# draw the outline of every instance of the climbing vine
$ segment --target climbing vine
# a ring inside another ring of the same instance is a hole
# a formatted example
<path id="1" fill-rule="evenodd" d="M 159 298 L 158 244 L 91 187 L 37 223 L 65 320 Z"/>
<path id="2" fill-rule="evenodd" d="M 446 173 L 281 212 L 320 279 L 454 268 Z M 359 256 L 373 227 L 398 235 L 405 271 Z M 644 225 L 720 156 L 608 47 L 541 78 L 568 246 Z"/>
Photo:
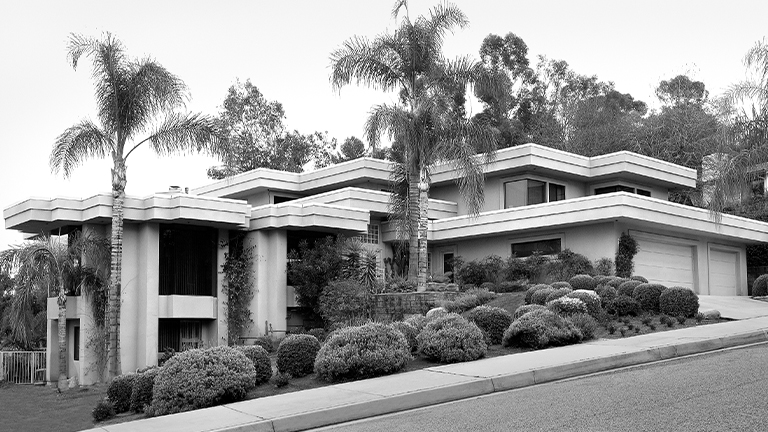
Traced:
<path id="1" fill-rule="evenodd" d="M 615 261 L 616 271 L 616 275 L 620 277 L 627 278 L 631 277 L 634 265 L 633 260 L 634 257 L 638 251 L 636 240 L 627 233 L 622 233 L 619 239 L 618 249 L 616 255 Z"/>
<path id="2" fill-rule="evenodd" d="M 222 291 L 226 297 L 225 304 L 225 318 L 228 329 L 228 344 L 235 344 L 240 336 L 246 333 L 253 322 L 250 307 L 251 302 L 254 296 L 254 288 L 251 273 L 251 268 L 253 257 L 253 247 L 245 248 L 241 242 L 237 241 L 232 244 L 229 252 L 225 253 L 225 259 L 222 269 L 224 276 Z M 227 243 L 221 247 L 228 247 Z"/>

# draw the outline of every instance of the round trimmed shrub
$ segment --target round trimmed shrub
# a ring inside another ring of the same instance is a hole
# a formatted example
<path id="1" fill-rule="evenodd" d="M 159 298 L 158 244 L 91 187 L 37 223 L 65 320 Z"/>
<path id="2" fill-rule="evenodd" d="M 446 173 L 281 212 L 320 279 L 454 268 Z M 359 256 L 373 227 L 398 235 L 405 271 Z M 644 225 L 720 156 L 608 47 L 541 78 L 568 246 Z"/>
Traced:
<path id="1" fill-rule="evenodd" d="M 316 337 L 320 343 L 324 342 L 327 336 L 327 333 L 325 329 L 321 328 L 312 328 L 306 333 L 308 334 Z"/>
<path id="2" fill-rule="evenodd" d="M 531 299 L 532 304 L 545 305 L 547 297 L 551 294 L 555 292 L 555 289 L 550 287 L 540 289 L 534 293 Z"/>
<path id="3" fill-rule="evenodd" d="M 542 289 L 547 288 L 553 288 L 549 285 L 545 284 L 538 284 L 531 287 L 526 291 L 525 302 L 527 304 L 532 304 L 532 297 L 534 293 Z"/>
<path id="4" fill-rule="evenodd" d="M 397 330 L 395 326 L 372 322 L 362 325 L 340 329 L 331 334 L 318 353 L 314 364 L 314 368 L 319 378 L 328 381 L 335 381 L 346 378 L 360 379 L 386 375 L 400 371 L 412 358 L 409 344 L 402 332 Z"/>
<path id="5" fill-rule="evenodd" d="M 479 306 L 468 313 L 466 318 L 470 321 L 475 323 L 480 329 L 486 333 L 491 344 L 500 344 L 502 340 L 504 331 L 509 327 L 513 320 L 512 314 L 503 308 L 488 306 Z"/>
<path id="6" fill-rule="evenodd" d="M 585 274 L 580 274 L 572 277 L 569 281 L 574 290 L 584 289 L 589 290 L 594 290 L 597 284 L 595 280 L 592 276 Z"/>
<path id="7" fill-rule="evenodd" d="M 153 389 L 156 377 L 160 370 L 158 367 L 152 367 L 137 375 L 134 381 L 130 402 L 130 410 L 137 413 L 142 413 L 151 405 L 153 394 Z"/>
<path id="8" fill-rule="evenodd" d="M 577 313 L 567 318 L 582 334 L 584 340 L 593 339 L 598 326 L 598 322 L 594 317 L 589 314 Z"/>
<path id="9" fill-rule="evenodd" d="M 401 321 L 397 321 L 391 324 L 395 329 L 401 332 L 405 337 L 411 352 L 413 352 L 418 348 L 416 338 L 419 332 L 413 325 L 407 322 Z"/>
<path id="10" fill-rule="evenodd" d="M 501 281 L 496 287 L 496 293 L 508 293 L 526 291 L 526 286 L 524 283 L 515 281 Z"/>
<path id="11" fill-rule="evenodd" d="M 269 353 L 275 352 L 274 344 L 272 340 L 269 336 L 260 336 L 253 339 L 254 345 L 260 346 L 265 349 Z"/>
<path id="12" fill-rule="evenodd" d="M 636 286 L 634 290 L 632 296 L 640 305 L 641 309 L 651 312 L 659 312 L 659 298 L 661 294 L 666 288 L 664 285 L 658 284 L 643 283 L 643 284 Z"/>
<path id="13" fill-rule="evenodd" d="M 635 275 L 630 277 L 631 280 L 639 281 L 643 283 L 649 283 L 648 279 L 642 276 L 638 275 Z"/>
<path id="14" fill-rule="evenodd" d="M 252 363 L 240 350 L 226 346 L 216 346 L 208 349 L 194 349 L 181 352 L 166 362 L 155 379 L 151 409 L 151 415 L 163 415 L 203 408 L 244 399 L 248 390 L 252 388 L 255 380 L 255 371 Z"/>
<path id="15" fill-rule="evenodd" d="M 437 318 L 443 316 L 447 315 L 449 312 L 443 307 L 435 307 L 437 308 L 430 309 L 426 314 L 426 319 L 429 320 Z"/>
<path id="16" fill-rule="evenodd" d="M 631 280 L 623 283 L 618 287 L 618 295 L 623 295 L 627 296 L 632 297 L 635 288 L 643 283 L 635 280 Z"/>
<path id="17" fill-rule="evenodd" d="M 549 302 L 558 298 L 566 296 L 568 294 L 573 291 L 571 288 L 554 288 L 554 291 L 546 297 L 545 304 Z"/>
<path id="18" fill-rule="evenodd" d="M 593 278 L 595 282 L 596 286 L 603 285 L 607 282 L 613 279 L 615 277 L 608 275 L 597 275 L 593 277 Z"/>
<path id="19" fill-rule="evenodd" d="M 605 308 L 607 304 L 618 296 L 618 290 L 611 286 L 607 285 L 604 285 L 596 287 L 595 292 L 599 296 L 601 301 L 601 305 Z"/>
<path id="20" fill-rule="evenodd" d="M 114 406 L 112 402 L 108 400 L 100 400 L 92 411 L 92 416 L 95 422 L 98 422 L 113 418 L 116 416 L 116 412 Z"/>
<path id="21" fill-rule="evenodd" d="M 629 280 L 629 279 L 622 278 L 618 277 L 616 277 L 605 283 L 605 284 L 614 288 L 618 289 L 620 285 Z"/>
<path id="22" fill-rule="evenodd" d="M 664 290 L 659 297 L 660 312 L 672 316 L 683 316 L 689 318 L 693 317 L 697 314 L 699 307 L 699 300 L 697 294 L 691 290 L 683 287 L 671 287 Z"/>
<path id="23" fill-rule="evenodd" d="M 563 281 L 559 281 L 551 284 L 551 287 L 556 289 L 563 288 L 567 288 L 572 290 L 573 288 L 570 284 L 569 282 Z"/>
<path id="24" fill-rule="evenodd" d="M 255 372 L 255 379 L 254 383 L 256 386 L 268 382 L 272 375 L 272 370 L 271 361 L 267 352 L 263 347 L 254 345 L 248 346 L 237 346 L 236 348 L 240 350 L 253 364 Z"/>
<path id="25" fill-rule="evenodd" d="M 515 320 L 519 318 L 525 314 L 534 310 L 542 310 L 547 308 L 543 305 L 533 304 L 525 304 L 527 305 L 522 305 L 517 308 L 513 314 L 513 319 Z"/>
<path id="26" fill-rule="evenodd" d="M 479 288 L 482 289 L 484 289 L 490 291 L 495 291 L 497 285 L 492 282 L 485 282 L 481 284 Z"/>
<path id="27" fill-rule="evenodd" d="M 414 315 L 403 321 L 408 324 L 409 324 L 415 328 L 417 334 L 421 331 L 426 324 L 428 320 L 426 316 L 422 315 Z"/>
<path id="28" fill-rule="evenodd" d="M 620 316 L 625 316 L 629 315 L 636 316 L 641 312 L 641 308 L 638 302 L 631 297 L 624 295 L 619 295 L 607 305 L 606 309 L 608 313 Z"/>
<path id="29" fill-rule="evenodd" d="M 133 390 L 134 381 L 137 375 L 137 374 L 132 373 L 116 376 L 109 384 L 107 391 L 107 398 L 113 403 L 115 411 L 118 414 L 129 411 L 131 404 L 131 397 Z"/>
<path id="30" fill-rule="evenodd" d="M 752 287 L 752 296 L 768 296 L 768 274 L 764 274 L 757 277 L 754 281 Z"/>
<path id="31" fill-rule="evenodd" d="M 320 348 L 320 344 L 315 336 L 304 334 L 288 336 L 282 340 L 277 349 L 277 371 L 289 374 L 295 378 L 304 376 L 313 373 L 316 356 Z"/>
<path id="32" fill-rule="evenodd" d="M 588 313 L 594 317 L 596 317 L 600 314 L 601 310 L 601 299 L 599 295 L 594 291 L 588 290 L 576 290 L 566 295 L 567 297 L 574 298 L 578 299 L 585 303 Z"/>
<path id="33" fill-rule="evenodd" d="M 584 335 L 569 321 L 557 314 L 547 309 L 539 309 L 527 313 L 513 322 L 504 334 L 503 345 L 507 347 L 529 347 L 537 349 L 545 348 L 549 346 L 558 346 L 578 343 Z"/>
<path id="34" fill-rule="evenodd" d="M 420 353 L 429 360 L 445 363 L 452 363 L 476 360 L 485 356 L 487 349 L 483 333 L 478 326 L 457 314 L 449 314 L 429 322 L 417 337 L 418 344 Z"/>
<path id="35" fill-rule="evenodd" d="M 561 316 L 568 316 L 579 313 L 589 313 L 586 304 L 577 298 L 562 297 L 551 301 L 546 304 L 546 307 L 553 312 Z"/>

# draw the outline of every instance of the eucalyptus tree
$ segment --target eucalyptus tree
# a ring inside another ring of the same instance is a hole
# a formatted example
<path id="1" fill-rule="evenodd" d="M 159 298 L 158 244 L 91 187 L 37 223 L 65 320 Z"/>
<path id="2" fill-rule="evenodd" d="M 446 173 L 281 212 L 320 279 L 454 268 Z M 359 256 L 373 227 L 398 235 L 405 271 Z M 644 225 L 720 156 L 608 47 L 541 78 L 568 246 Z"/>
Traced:
<path id="1" fill-rule="evenodd" d="M 428 197 L 431 167 L 438 162 L 451 161 L 460 174 L 456 180 L 471 214 L 477 214 L 483 205 L 483 177 L 482 163 L 493 158 L 497 136 L 495 130 L 484 123 L 466 119 L 463 105 L 467 87 L 479 83 L 492 88 L 495 81 L 485 73 L 481 64 L 466 57 L 449 60 L 442 56 L 443 37 L 456 27 L 463 28 L 469 24 L 466 17 L 455 5 L 443 4 L 431 8 L 428 17 L 420 16 L 412 21 L 408 15 L 407 1 L 401 0 L 395 4 L 392 15 L 396 20 L 402 8 L 407 12 L 394 32 L 381 34 L 372 39 L 355 35 L 331 54 L 331 84 L 337 90 L 352 82 L 388 92 L 399 91 L 399 103 L 374 105 L 365 126 L 368 142 L 375 149 L 383 134 L 402 145 L 402 163 L 394 168 L 395 184 L 407 184 L 407 193 L 403 197 L 393 193 L 390 212 L 399 219 L 400 233 L 409 233 L 409 275 L 416 278 L 420 289 L 426 286 Z"/>
<path id="2" fill-rule="evenodd" d="M 83 120 L 65 130 L 56 140 L 50 156 L 51 169 L 68 177 L 76 166 L 91 158 L 112 158 L 112 181 L 111 266 L 110 270 L 108 328 L 109 338 L 109 375 L 113 377 L 121 374 L 119 335 L 124 203 L 127 178 L 127 159 L 139 148 L 148 147 L 157 154 L 162 155 L 193 151 L 219 155 L 219 133 L 214 119 L 206 115 L 179 112 L 188 100 L 188 90 L 184 82 L 151 58 L 132 59 L 127 56 L 123 44 L 114 36 L 107 33 L 100 39 L 71 34 L 68 46 L 68 60 L 75 70 L 83 55 L 92 61 L 98 124 L 88 119 Z"/>
<path id="3" fill-rule="evenodd" d="M 58 346 L 59 362 L 58 389 L 67 389 L 66 324 L 66 313 L 67 295 L 77 291 L 90 296 L 103 285 L 103 276 L 107 271 L 109 244 L 105 239 L 79 234 L 71 237 L 71 242 L 48 236 L 29 241 L 0 252 L 0 270 L 15 275 L 15 287 L 14 299 L 10 307 L 10 321 L 14 339 L 25 340 L 31 332 L 30 326 L 31 320 L 28 315 L 30 307 L 37 290 L 45 289 L 47 296 L 56 296 L 58 308 Z"/>

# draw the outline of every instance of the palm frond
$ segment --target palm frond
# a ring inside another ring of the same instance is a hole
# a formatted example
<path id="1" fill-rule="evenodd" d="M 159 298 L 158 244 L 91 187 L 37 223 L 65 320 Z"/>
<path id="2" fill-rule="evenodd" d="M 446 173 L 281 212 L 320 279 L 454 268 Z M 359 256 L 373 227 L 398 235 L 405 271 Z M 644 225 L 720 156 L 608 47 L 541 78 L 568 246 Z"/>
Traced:
<path id="1" fill-rule="evenodd" d="M 154 152 L 161 155 L 190 152 L 204 152 L 218 157 L 221 152 L 220 143 L 222 142 L 217 124 L 214 118 L 200 114 L 179 114 L 173 113 L 166 118 L 151 135 L 134 146 L 125 156 L 126 160 L 131 152 L 147 141 Z"/>
<path id="2" fill-rule="evenodd" d="M 450 31 L 453 31 L 454 27 L 458 27 L 462 29 L 469 25 L 468 17 L 455 5 L 449 3 L 447 4 L 439 4 L 430 10 L 430 16 L 429 20 L 423 22 L 423 27 L 428 30 L 426 34 L 434 41 L 430 45 L 440 51 L 442 46 L 445 34 Z M 417 26 L 422 23 L 417 21 Z"/>
<path id="3" fill-rule="evenodd" d="M 114 148 L 114 141 L 101 129 L 89 120 L 84 120 L 79 123 L 66 129 L 56 140 L 54 147 L 50 155 L 49 162 L 51 168 L 54 173 L 63 172 L 65 177 L 69 177 L 73 169 L 89 158 L 105 158 Z"/>
<path id="4" fill-rule="evenodd" d="M 382 36 L 380 40 L 371 42 L 365 37 L 355 36 L 347 41 L 338 49 L 331 54 L 331 66 L 332 70 L 330 80 L 333 88 L 337 90 L 354 81 L 358 84 L 362 84 L 385 91 L 390 91 L 402 84 L 402 59 L 391 48 L 391 37 Z"/>
<path id="5" fill-rule="evenodd" d="M 121 112 L 124 123 L 124 133 L 128 138 L 143 130 L 156 115 L 163 112 L 169 112 L 178 107 L 183 107 L 188 97 L 188 89 L 182 80 L 151 59 L 145 59 L 129 65 L 131 72 L 129 76 L 128 86 L 121 100 Z"/>
<path id="6" fill-rule="evenodd" d="M 372 148 L 376 148 L 382 135 L 387 135 L 390 140 L 396 137 L 402 136 L 407 139 L 412 134 L 411 125 L 411 115 L 403 107 L 383 104 L 373 106 L 365 123 L 366 138 Z"/>

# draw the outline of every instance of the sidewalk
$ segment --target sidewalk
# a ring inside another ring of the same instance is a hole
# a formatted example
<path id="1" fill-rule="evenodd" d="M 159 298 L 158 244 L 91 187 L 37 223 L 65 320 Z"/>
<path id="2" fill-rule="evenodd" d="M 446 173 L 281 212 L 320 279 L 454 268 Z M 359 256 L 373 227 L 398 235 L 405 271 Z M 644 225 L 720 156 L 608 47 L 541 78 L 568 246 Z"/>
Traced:
<path id="1" fill-rule="evenodd" d="M 746 298 L 732 301 L 751 307 L 749 314 L 737 307 L 735 312 L 751 316 L 744 320 L 656 333 L 613 340 L 600 340 L 569 346 L 509 355 L 470 362 L 435 367 L 404 373 L 246 401 L 200 410 L 96 428 L 90 431 L 122 432 L 127 431 L 189 431 L 196 432 L 219 431 L 296 431 L 457 400 L 603 371 L 752 343 L 768 342 L 768 304 Z M 701 304 L 725 305 L 732 302 L 710 297 Z M 735 313 L 720 311 L 725 318 Z"/>

